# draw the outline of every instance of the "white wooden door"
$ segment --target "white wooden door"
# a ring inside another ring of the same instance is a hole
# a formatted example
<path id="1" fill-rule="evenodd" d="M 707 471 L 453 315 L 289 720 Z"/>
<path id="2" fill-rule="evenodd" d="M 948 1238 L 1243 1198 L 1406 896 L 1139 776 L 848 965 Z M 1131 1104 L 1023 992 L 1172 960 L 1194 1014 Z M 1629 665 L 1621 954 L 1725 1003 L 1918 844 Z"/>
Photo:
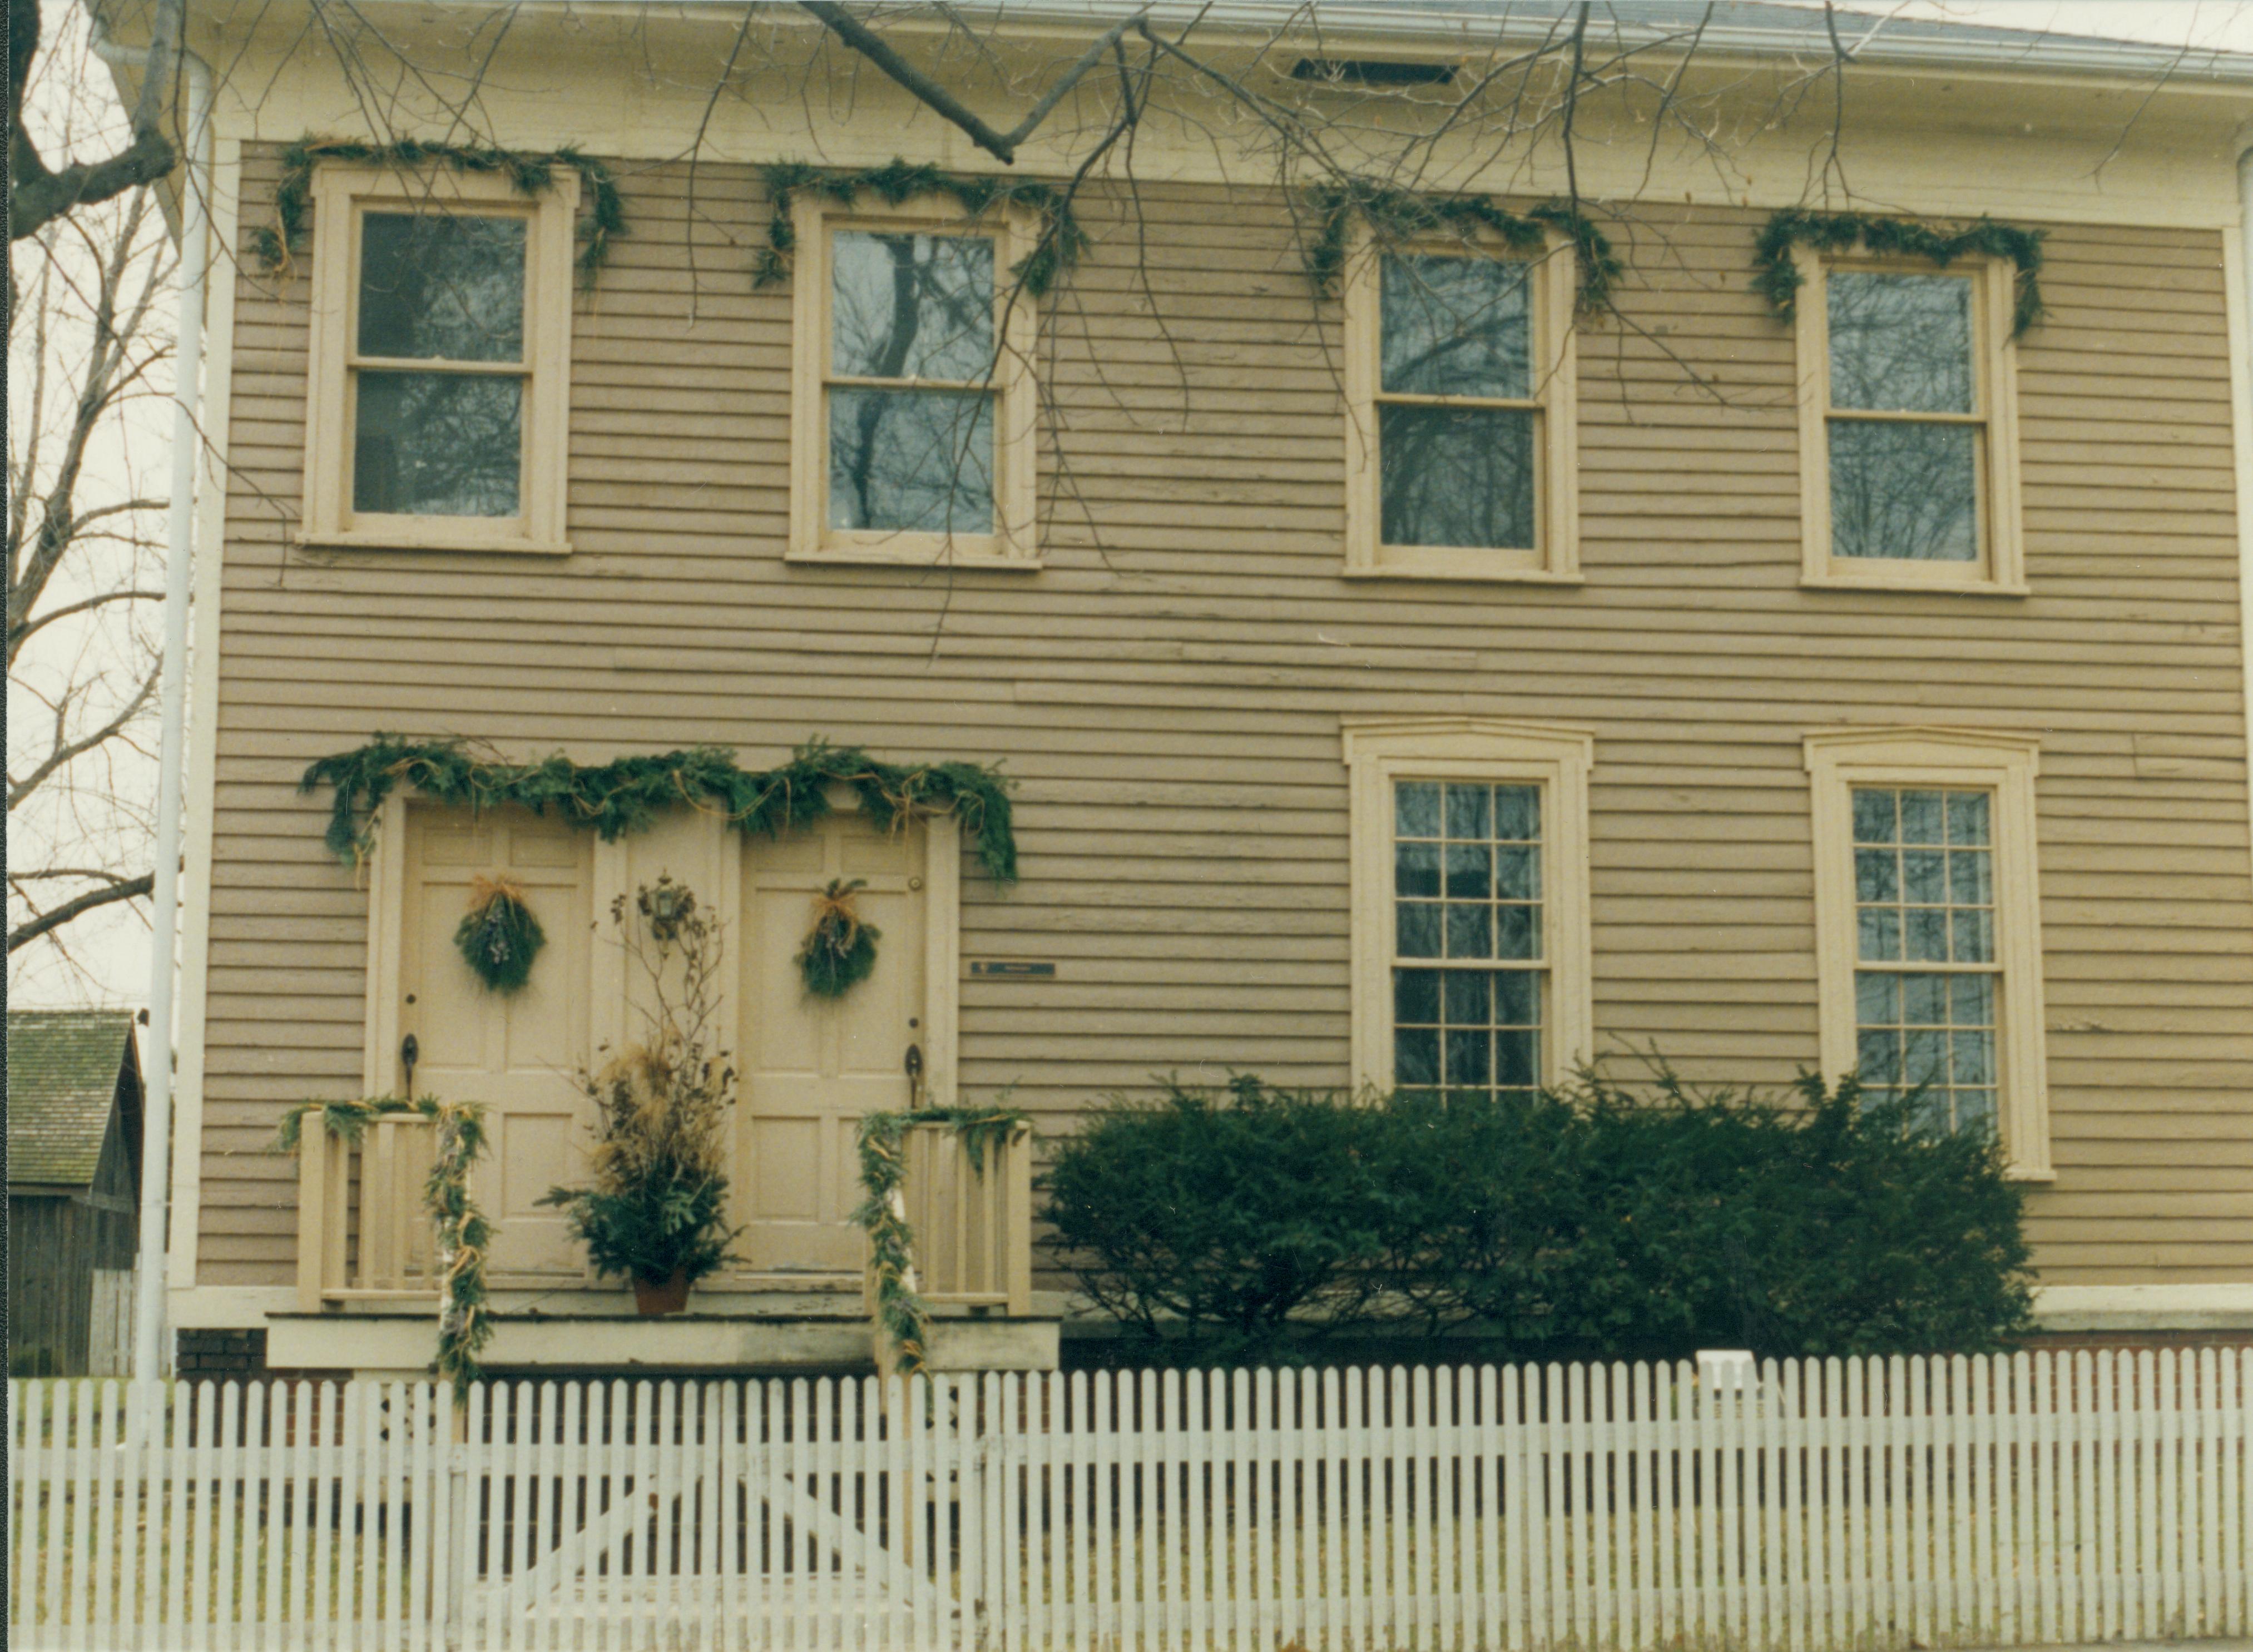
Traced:
<path id="1" fill-rule="evenodd" d="M 745 1232 L 738 1245 L 750 1272 L 768 1277 L 859 1276 L 862 1266 L 862 1232 L 850 1216 L 861 1200 L 855 1143 L 856 1121 L 870 1112 L 910 1106 L 909 1049 L 924 1050 L 930 1034 L 926 1010 L 926 828 L 882 833 L 856 812 L 840 814 L 780 840 L 750 840 L 743 850 L 740 1037 L 745 1055 L 740 1122 Z M 814 919 L 816 899 L 833 879 L 867 880 L 855 899 L 862 918 L 881 931 L 874 973 L 840 999 L 821 1000 L 806 993 L 795 958 Z"/>
<path id="2" fill-rule="evenodd" d="M 414 1083 L 416 1093 L 486 1104 L 490 1147 L 472 1185 L 496 1230 L 489 1258 L 491 1277 L 546 1281 L 584 1278 L 585 1258 L 558 1211 L 534 1203 L 553 1187 L 584 1180 L 589 1107 L 573 1078 L 588 1057 L 592 916 L 590 834 L 517 810 L 480 815 L 415 807 L 408 811 L 401 953 L 399 1028 L 419 1045 Z M 506 996 L 488 990 L 470 969 L 453 942 L 477 878 L 505 876 L 520 885 L 546 939 L 525 986 Z"/>

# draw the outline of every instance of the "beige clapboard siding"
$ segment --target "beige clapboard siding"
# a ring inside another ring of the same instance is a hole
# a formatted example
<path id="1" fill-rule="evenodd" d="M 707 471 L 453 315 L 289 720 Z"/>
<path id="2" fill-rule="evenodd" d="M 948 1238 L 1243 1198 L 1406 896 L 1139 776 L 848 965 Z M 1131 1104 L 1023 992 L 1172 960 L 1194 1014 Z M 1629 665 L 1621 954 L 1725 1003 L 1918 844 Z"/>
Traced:
<path id="1" fill-rule="evenodd" d="M 575 320 L 569 562 L 433 556 L 284 557 L 303 460 L 303 282 L 239 280 L 207 1054 L 201 1278 L 207 1283 L 278 1283 L 290 1267 L 288 1168 L 261 1152 L 282 1105 L 359 1084 L 366 903 L 317 841 L 327 799 L 295 794 L 304 763 L 384 728 L 600 756 L 709 739 L 769 761 L 814 730 L 903 756 L 1001 756 L 1017 778 L 1024 882 L 1007 894 L 966 876 L 965 953 L 1057 959 L 1056 983 L 963 982 L 964 1079 L 976 1091 L 1008 1084 L 1056 1130 L 1093 1093 L 1236 1065 L 1318 1084 L 1344 1076 L 1348 947 L 1340 713 L 1475 712 L 1594 728 L 1591 845 L 1597 1025 L 1619 1040 L 1660 1043 L 1692 1077 L 1784 1080 L 1815 1055 L 1811 861 L 1800 731 L 1840 721 L 1934 721 L 2038 730 L 2056 1188 L 2035 1196 L 2039 1258 L 2054 1280 L 2253 1276 L 2248 882 L 2231 435 L 2217 237 L 2057 227 L 2042 281 L 2052 314 L 2020 346 L 2030 599 L 1801 592 L 1791 335 L 1747 289 L 1755 214 L 1659 207 L 1635 227 L 1625 303 L 1640 329 L 1594 328 L 1581 347 L 1582 589 L 1350 584 L 1342 579 L 1337 317 L 1309 294 L 1291 217 L 1269 193 L 1148 186 L 1146 276 L 1116 204 L 1088 200 L 1096 249 L 1054 303 L 1042 357 L 1044 572 L 1032 578 L 785 567 L 789 290 L 752 290 L 745 261 L 766 220 L 749 168 L 701 167 L 692 231 L 681 168 L 637 168 L 625 182 L 632 226 Z M 253 201 L 273 177 L 262 156 L 246 168 Z"/>

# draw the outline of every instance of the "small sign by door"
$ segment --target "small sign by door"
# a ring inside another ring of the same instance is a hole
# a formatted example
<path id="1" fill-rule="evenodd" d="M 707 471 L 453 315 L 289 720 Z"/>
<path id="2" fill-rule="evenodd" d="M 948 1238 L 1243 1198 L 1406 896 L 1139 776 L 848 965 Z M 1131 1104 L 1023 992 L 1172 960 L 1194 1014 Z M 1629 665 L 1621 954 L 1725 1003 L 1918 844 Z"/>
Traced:
<path id="1" fill-rule="evenodd" d="M 970 964 L 970 972 L 973 979 L 994 978 L 1052 979 L 1057 972 L 1056 963 L 1015 960 L 975 960 Z"/>

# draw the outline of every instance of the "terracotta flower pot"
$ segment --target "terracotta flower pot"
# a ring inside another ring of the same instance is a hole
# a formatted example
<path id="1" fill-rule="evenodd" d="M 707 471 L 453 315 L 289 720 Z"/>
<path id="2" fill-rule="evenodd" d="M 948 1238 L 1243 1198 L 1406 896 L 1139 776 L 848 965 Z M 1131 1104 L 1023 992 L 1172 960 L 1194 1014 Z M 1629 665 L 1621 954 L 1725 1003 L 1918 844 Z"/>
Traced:
<path id="1" fill-rule="evenodd" d="M 652 1284 L 636 1277 L 632 1283 L 638 1314 L 646 1317 L 680 1313 L 686 1308 L 690 1287 L 686 1268 L 677 1270 L 663 1283 Z"/>

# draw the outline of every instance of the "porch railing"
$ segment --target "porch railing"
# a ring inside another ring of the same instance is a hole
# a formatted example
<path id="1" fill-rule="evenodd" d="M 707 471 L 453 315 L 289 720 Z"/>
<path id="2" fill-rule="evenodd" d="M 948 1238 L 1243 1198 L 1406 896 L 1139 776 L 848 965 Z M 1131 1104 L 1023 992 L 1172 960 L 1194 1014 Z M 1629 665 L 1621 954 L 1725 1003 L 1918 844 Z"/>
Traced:
<path id="1" fill-rule="evenodd" d="M 436 1156 L 435 1125 L 417 1115 L 375 1119 L 356 1145 L 310 1126 L 304 1133 L 300 1163 L 297 1294 L 300 1311 L 317 1311 L 324 1301 L 348 1300 L 427 1299 L 436 1294 L 434 1225 L 424 1204 L 424 1186 Z"/>
<path id="2" fill-rule="evenodd" d="M 914 1244 L 918 1289 L 924 1300 L 933 1306 L 998 1309 L 1015 1317 L 1031 1314 L 1031 1142 L 1029 1132 L 987 1147 L 982 1163 L 950 1126 L 914 1126 L 908 1132 L 903 1190 Z"/>

